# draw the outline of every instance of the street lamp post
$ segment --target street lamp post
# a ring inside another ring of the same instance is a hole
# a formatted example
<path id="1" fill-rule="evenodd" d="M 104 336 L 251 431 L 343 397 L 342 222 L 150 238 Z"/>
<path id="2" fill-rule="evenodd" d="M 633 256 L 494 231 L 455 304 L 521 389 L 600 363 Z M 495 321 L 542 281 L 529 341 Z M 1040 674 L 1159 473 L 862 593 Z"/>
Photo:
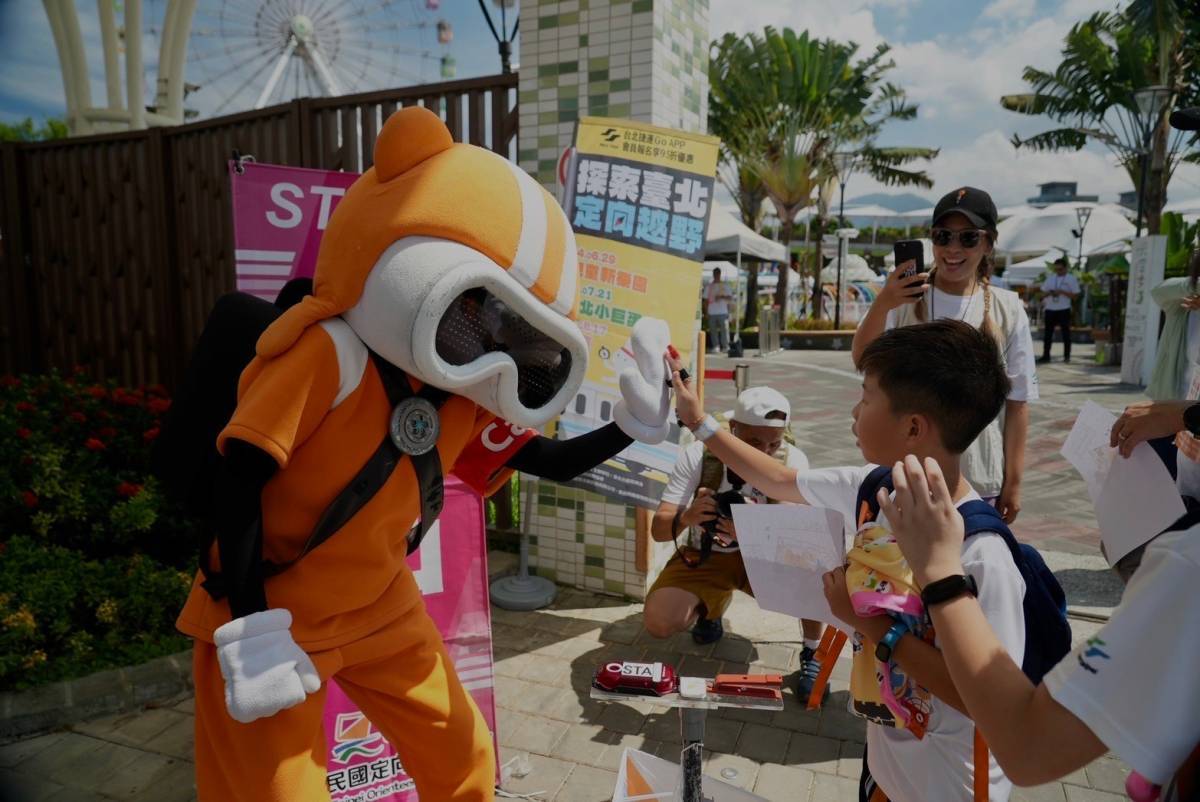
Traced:
<path id="1" fill-rule="evenodd" d="M 1141 156 L 1142 163 L 1137 196 L 1137 216 L 1135 237 L 1141 236 L 1144 210 L 1144 199 L 1147 175 L 1150 170 L 1151 147 L 1151 137 L 1158 124 L 1158 120 L 1170 94 L 1169 88 L 1161 85 L 1151 85 L 1138 90 L 1133 97 L 1144 120 Z"/>
<path id="2" fill-rule="evenodd" d="M 506 20 L 506 9 L 515 5 L 516 0 L 491 0 L 500 10 L 500 32 L 497 31 L 484 0 L 478 0 L 480 8 L 495 40 L 497 40 L 503 75 L 512 73 L 511 64 L 512 43 L 516 36 L 519 24 L 519 16 L 515 22 L 511 32 L 508 31 Z"/>
<path id="3" fill-rule="evenodd" d="M 1089 219 L 1093 211 L 1092 207 L 1084 206 L 1078 206 L 1075 210 L 1079 226 L 1078 230 L 1079 244 L 1077 261 L 1077 265 L 1081 270 L 1083 266 L 1082 255 L 1083 257 L 1083 242 L 1084 232 Z"/>
<path id="4" fill-rule="evenodd" d="M 839 229 L 844 228 L 844 193 L 848 179 L 854 168 L 858 156 L 856 152 L 844 152 L 837 152 L 833 155 L 834 163 L 840 188 L 839 209 Z M 834 330 L 840 330 L 842 297 L 843 257 L 844 249 L 839 242 L 837 270 L 837 279 L 835 291 L 834 324 Z"/>

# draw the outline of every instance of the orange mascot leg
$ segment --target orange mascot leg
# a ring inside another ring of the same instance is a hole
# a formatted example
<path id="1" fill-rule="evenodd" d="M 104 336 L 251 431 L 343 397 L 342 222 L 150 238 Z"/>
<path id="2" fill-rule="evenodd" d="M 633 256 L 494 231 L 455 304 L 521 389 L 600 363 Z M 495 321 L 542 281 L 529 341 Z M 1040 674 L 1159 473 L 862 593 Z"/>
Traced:
<path id="1" fill-rule="evenodd" d="M 441 802 L 493 802 L 496 765 L 492 737 L 474 701 L 460 683 L 437 630 L 422 604 L 382 629 L 337 650 L 335 680 L 396 749 L 406 772 L 414 779 L 419 798 Z M 327 745 L 323 728 L 325 687 L 298 706 L 245 725 L 231 719 L 225 708 L 223 683 L 213 645 L 197 641 L 194 653 L 196 700 L 196 771 L 200 802 L 327 802 L 330 798 L 326 783 Z M 318 665 L 329 663 L 326 652 Z"/>

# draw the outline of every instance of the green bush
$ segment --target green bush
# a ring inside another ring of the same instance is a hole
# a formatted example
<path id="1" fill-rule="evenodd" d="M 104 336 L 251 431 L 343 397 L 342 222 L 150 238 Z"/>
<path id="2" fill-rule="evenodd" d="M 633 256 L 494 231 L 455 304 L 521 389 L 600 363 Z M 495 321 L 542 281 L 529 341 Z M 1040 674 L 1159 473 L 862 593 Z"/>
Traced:
<path id="1" fill-rule="evenodd" d="M 86 558 L 81 552 L 44 543 L 38 536 L 18 535 L 4 542 L 0 566 L 0 690 L 10 690 L 83 675 L 108 667 L 134 664 L 186 648 L 188 640 L 175 630 L 174 623 L 192 582 L 192 573 L 163 566 L 142 554 L 99 561 Z"/>
<path id="2" fill-rule="evenodd" d="M 130 664 L 180 648 L 186 643 L 174 629 L 174 620 L 187 593 L 195 563 L 198 524 L 163 497 L 149 471 L 149 453 L 171 401 L 162 387 L 130 389 L 91 382 L 79 370 L 69 376 L 57 374 L 0 378 L 0 602 L 0 689 L 22 687 L 117 665 Z"/>

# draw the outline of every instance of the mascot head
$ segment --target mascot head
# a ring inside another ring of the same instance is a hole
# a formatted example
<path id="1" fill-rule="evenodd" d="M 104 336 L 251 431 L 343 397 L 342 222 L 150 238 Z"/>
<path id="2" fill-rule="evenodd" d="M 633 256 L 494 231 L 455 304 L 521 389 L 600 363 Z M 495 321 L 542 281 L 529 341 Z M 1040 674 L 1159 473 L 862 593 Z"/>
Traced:
<path id="1" fill-rule="evenodd" d="M 539 427 L 558 415 L 582 383 L 587 357 L 587 344 L 574 322 L 577 272 L 576 244 L 569 223 L 555 200 L 525 173 L 501 156 L 479 147 L 454 143 L 442 120 L 426 109 L 413 106 L 396 112 L 386 122 L 377 139 L 373 166 L 355 182 L 335 209 L 320 246 L 312 295 L 286 312 L 260 337 L 258 355 L 269 358 L 289 348 L 309 325 L 340 314 L 374 352 L 420 380 L 468 398 L 510 422 L 525 427 Z"/>

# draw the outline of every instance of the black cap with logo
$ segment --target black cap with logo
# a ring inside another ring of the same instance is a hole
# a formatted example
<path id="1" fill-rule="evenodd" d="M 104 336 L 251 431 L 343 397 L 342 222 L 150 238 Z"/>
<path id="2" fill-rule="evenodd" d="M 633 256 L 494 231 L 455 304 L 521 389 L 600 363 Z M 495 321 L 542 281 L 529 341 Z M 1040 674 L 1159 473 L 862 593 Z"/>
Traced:
<path id="1" fill-rule="evenodd" d="M 980 189 L 972 187 L 962 187 L 945 195 L 937 204 L 933 212 L 932 225 L 936 226 L 943 218 L 952 213 L 962 214 L 975 226 L 986 229 L 995 229 L 997 225 L 998 211 L 992 199 L 988 193 Z"/>

